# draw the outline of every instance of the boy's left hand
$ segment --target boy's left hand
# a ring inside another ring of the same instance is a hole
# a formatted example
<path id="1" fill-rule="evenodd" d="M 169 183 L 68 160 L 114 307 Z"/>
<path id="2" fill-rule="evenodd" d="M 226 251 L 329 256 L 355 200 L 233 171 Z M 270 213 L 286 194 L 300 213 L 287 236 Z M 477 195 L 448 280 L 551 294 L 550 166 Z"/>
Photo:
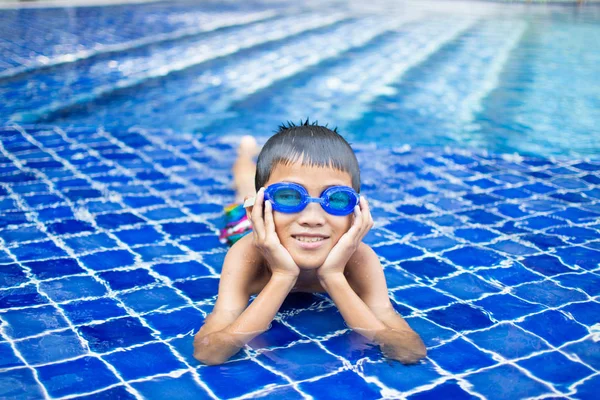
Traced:
<path id="1" fill-rule="evenodd" d="M 351 227 L 340 239 L 330 252 L 323 265 L 317 269 L 317 275 L 321 278 L 331 274 L 343 273 L 346 266 L 350 258 L 358 248 L 362 240 L 372 227 L 374 223 L 371 215 L 369 206 L 365 197 L 361 196 L 359 203 L 354 210 L 354 220 Z"/>

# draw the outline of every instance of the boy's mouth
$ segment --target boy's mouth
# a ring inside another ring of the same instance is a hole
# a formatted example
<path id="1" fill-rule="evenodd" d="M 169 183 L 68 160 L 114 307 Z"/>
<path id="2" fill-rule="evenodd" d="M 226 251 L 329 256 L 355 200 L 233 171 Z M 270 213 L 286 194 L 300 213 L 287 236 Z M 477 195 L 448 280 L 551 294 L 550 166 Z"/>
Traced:
<path id="1" fill-rule="evenodd" d="M 292 236 L 297 240 L 303 242 L 309 242 L 309 243 L 321 241 L 325 239 L 325 237 L 317 237 L 299 236 Z"/>
<path id="2" fill-rule="evenodd" d="M 302 248 L 309 249 L 313 249 L 319 247 L 328 237 L 323 235 L 306 234 L 302 235 L 292 235 L 292 238 L 294 238 Z"/>

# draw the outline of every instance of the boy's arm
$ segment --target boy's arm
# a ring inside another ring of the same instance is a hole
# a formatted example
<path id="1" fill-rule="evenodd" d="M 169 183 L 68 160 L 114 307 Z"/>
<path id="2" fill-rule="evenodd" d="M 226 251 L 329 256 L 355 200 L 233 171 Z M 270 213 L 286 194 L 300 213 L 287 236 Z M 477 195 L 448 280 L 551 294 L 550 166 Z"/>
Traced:
<path id="1" fill-rule="evenodd" d="M 232 246 L 225 259 L 220 281 L 218 298 L 213 311 L 207 318 L 203 327 L 196 335 L 194 342 L 194 357 L 205 364 L 212 365 L 223 363 L 236 353 L 247 343 L 259 334 L 267 330 L 270 324 L 286 297 L 293 287 L 297 278 L 292 276 L 277 274 L 273 274 L 270 280 L 251 305 L 246 308 L 250 295 L 249 287 L 256 276 L 257 267 L 262 263 L 262 258 L 252 243 L 252 239 L 249 234 Z"/>
<path id="2" fill-rule="evenodd" d="M 330 295 L 349 326 L 358 333 L 380 344 L 385 355 L 391 358 L 397 359 L 404 363 L 414 363 L 426 356 L 426 349 L 420 338 L 394 310 L 389 299 L 384 275 L 376 254 L 366 245 L 362 243 L 348 263 L 347 277 L 342 273 L 329 274 L 320 276 L 321 284 Z M 352 280 L 357 292 L 350 285 L 348 279 Z"/>

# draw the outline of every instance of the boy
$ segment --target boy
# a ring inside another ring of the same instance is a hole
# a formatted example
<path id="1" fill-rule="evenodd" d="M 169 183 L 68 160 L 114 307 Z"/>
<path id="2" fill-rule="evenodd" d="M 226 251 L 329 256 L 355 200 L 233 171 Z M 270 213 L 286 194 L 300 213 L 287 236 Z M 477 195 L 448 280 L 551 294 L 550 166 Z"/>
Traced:
<path id="1" fill-rule="evenodd" d="M 258 156 L 256 171 L 252 160 L 257 145 L 252 137 L 244 137 L 233 169 L 238 201 L 253 196 L 246 203 L 246 215 L 237 227 L 230 227 L 229 232 L 237 241 L 227 253 L 223 266 L 216 305 L 194 339 L 194 357 L 205 364 L 213 365 L 224 363 L 254 337 L 266 331 L 289 292 L 328 292 L 349 327 L 378 344 L 385 356 L 411 365 L 427 355 L 421 339 L 395 311 L 390 302 L 382 267 L 375 252 L 361 241 L 374 224 L 365 196 L 360 197 L 360 174 L 357 159 L 351 147 L 337 132 L 307 121 L 303 124 L 283 126 L 267 142 Z M 251 221 L 252 233 L 244 236 L 244 231 Z M 246 308 L 252 294 L 258 294 L 254 301 Z"/>

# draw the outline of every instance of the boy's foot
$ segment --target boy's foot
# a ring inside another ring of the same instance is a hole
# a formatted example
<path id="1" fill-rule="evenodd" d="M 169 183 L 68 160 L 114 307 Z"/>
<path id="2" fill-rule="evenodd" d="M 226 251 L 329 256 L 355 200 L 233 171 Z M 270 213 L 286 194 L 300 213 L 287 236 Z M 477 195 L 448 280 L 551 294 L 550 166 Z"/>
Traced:
<path id="1" fill-rule="evenodd" d="M 258 147 L 255 137 L 248 135 L 246 135 L 241 138 L 240 144 L 238 150 L 238 155 L 242 156 L 243 155 L 247 156 L 251 158 L 258 154 Z"/>

